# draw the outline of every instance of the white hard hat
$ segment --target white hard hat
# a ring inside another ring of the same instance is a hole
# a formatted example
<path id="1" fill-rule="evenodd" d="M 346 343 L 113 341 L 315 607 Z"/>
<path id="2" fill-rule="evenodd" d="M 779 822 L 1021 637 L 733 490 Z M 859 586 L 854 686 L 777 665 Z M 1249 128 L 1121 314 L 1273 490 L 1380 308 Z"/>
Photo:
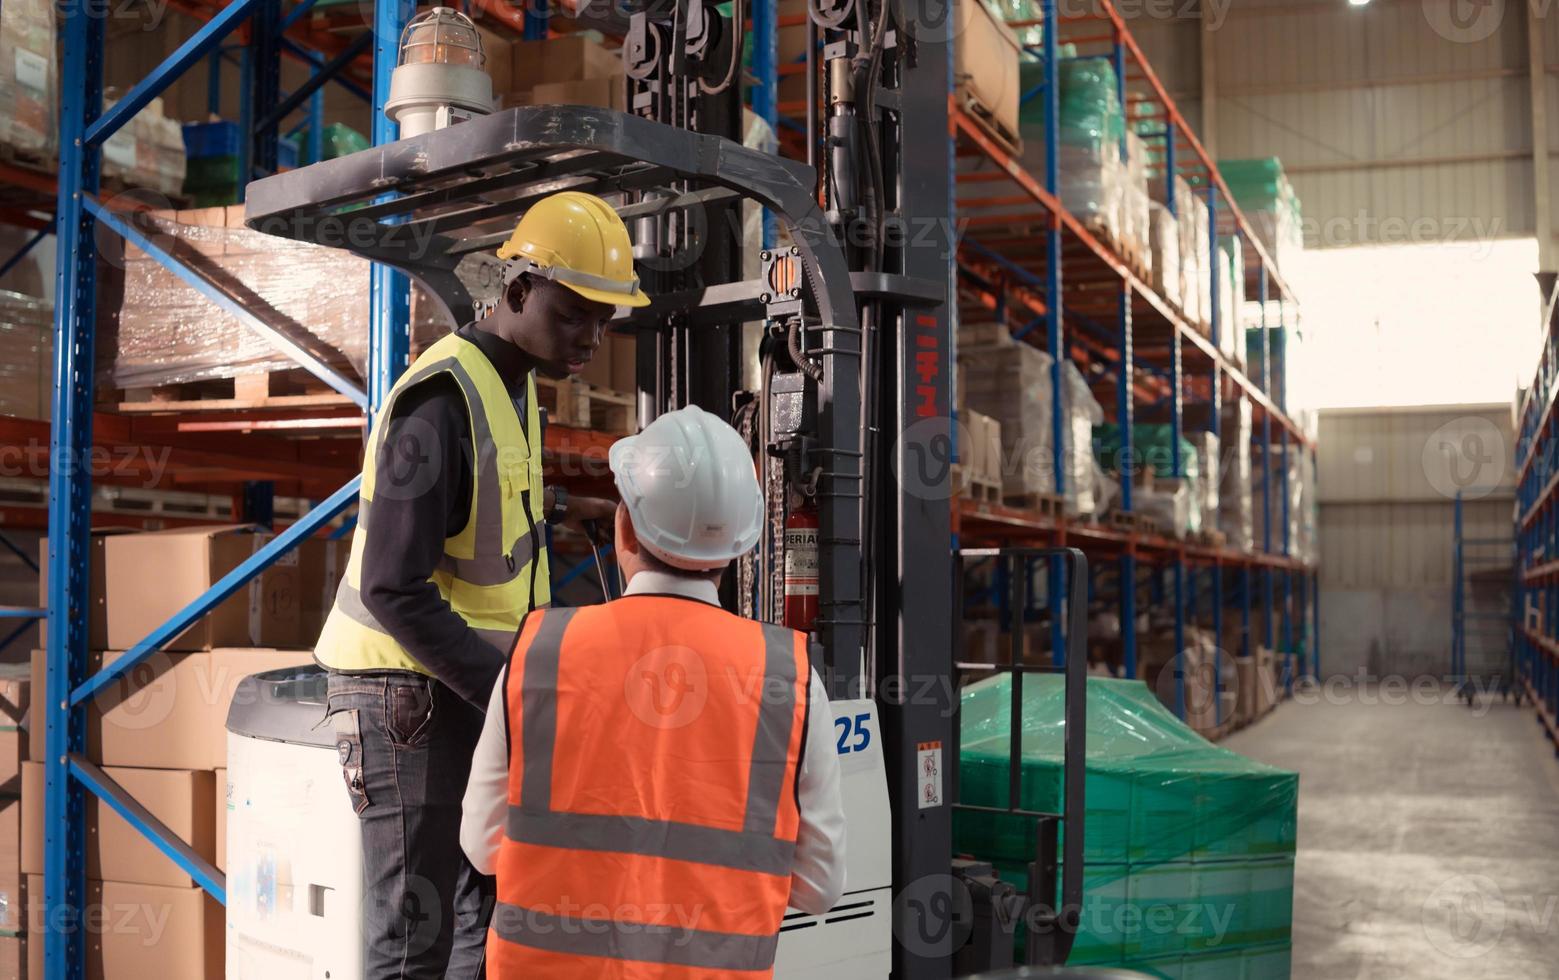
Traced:
<path id="1" fill-rule="evenodd" d="M 755 547 L 762 529 L 763 502 L 748 445 L 729 424 L 696 406 L 690 406 L 660 416 L 639 434 L 618 440 L 609 450 L 609 464 L 638 539 L 654 555 L 674 567 L 695 571 L 721 567 Z"/>

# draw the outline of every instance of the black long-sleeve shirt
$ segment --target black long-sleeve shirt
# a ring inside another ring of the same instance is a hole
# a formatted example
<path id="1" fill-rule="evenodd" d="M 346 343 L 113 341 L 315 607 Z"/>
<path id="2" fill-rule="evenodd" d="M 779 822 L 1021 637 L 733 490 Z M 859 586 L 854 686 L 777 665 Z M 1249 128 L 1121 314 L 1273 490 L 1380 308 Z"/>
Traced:
<path id="1" fill-rule="evenodd" d="M 464 699 L 484 708 L 504 659 L 476 635 L 446 601 L 430 578 L 443 555 L 445 539 L 461 532 L 468 523 L 473 480 L 471 424 L 465 399 L 456 381 L 445 373 L 415 384 L 400 395 L 388 421 L 384 444 L 375 461 L 375 492 L 372 504 L 372 526 L 365 543 L 361 571 L 361 593 L 366 610 L 418 661 Z M 476 345 L 496 369 L 524 419 L 528 360 L 518 347 L 495 335 L 466 325 L 456 332 Z"/>

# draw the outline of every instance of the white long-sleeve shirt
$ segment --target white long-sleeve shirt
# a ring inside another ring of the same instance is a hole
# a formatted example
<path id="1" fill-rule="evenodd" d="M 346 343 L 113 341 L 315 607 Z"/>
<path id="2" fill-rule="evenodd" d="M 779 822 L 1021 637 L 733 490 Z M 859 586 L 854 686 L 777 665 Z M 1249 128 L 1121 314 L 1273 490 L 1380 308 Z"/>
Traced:
<path id="1" fill-rule="evenodd" d="M 812 914 L 824 913 L 838 901 L 845 884 L 845 819 L 840 791 L 838 758 L 831 738 L 832 718 L 825 688 L 815 669 L 810 675 L 810 707 L 802 762 L 798 773 L 799 831 L 791 882 L 790 907 Z M 463 805 L 461 845 L 475 868 L 485 874 L 494 874 L 508 806 L 509 758 L 504 693 L 507 669 L 498 676 L 475 753 Z M 712 582 L 651 571 L 641 571 L 631 579 L 624 594 L 674 594 L 718 605 L 718 591 Z"/>

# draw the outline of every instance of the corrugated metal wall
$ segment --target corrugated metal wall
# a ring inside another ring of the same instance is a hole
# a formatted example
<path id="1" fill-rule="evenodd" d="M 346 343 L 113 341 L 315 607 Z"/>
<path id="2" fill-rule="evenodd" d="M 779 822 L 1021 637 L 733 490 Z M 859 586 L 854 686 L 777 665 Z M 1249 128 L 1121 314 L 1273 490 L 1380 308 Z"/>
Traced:
<path id="1" fill-rule="evenodd" d="M 1352 673 L 1362 667 L 1377 675 L 1439 673 L 1448 668 L 1451 630 L 1454 497 L 1458 488 L 1464 493 L 1464 535 L 1469 538 L 1510 539 L 1513 525 L 1513 439 L 1509 405 L 1412 409 L 1321 411 L 1318 442 L 1323 663 L 1329 672 Z M 1469 642 L 1468 665 L 1499 661 L 1502 644 Z"/>
<path id="2" fill-rule="evenodd" d="M 1221 158 L 1280 156 L 1303 201 L 1309 247 L 1498 238 L 1532 235 L 1536 227 L 1525 13 L 1516 0 L 1376 0 L 1359 9 L 1339 0 L 1310 3 L 1269 0 L 1205 0 L 1208 52 L 1212 55 L 1216 152 Z M 1144 15 L 1130 21 L 1150 60 L 1199 133 L 1206 130 L 1201 109 L 1203 32 L 1200 15 L 1160 20 Z M 1549 142 L 1559 150 L 1559 78 L 1549 73 Z M 1559 18 L 1546 15 L 1547 61 L 1559 64 Z M 1555 172 L 1554 202 L 1559 202 L 1559 175 Z"/>

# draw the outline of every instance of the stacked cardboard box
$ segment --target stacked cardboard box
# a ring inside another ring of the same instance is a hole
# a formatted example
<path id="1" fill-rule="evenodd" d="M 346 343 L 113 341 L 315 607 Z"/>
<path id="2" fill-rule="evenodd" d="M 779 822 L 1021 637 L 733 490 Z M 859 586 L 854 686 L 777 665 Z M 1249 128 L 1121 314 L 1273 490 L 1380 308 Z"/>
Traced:
<path id="1" fill-rule="evenodd" d="M 996 13 L 979 0 L 956 0 L 954 7 L 955 24 L 954 85 L 960 104 L 973 109 L 973 114 L 1011 148 L 1020 149 L 1019 107 L 1022 93 L 1020 78 L 1020 44 L 1016 34 Z"/>
<path id="2" fill-rule="evenodd" d="M 999 422 L 1002 450 L 1003 494 L 1021 503 L 1036 495 L 1055 495 L 1057 468 L 1053 449 L 1051 355 L 1025 343 L 1015 343 L 1001 324 L 972 324 L 959 330 L 960 393 L 968 407 Z M 1093 514 L 1099 509 L 1101 473 L 1093 457 L 1093 426 L 1103 422 L 1103 411 L 1077 367 L 1068 359 L 1062 368 L 1064 501 L 1068 514 Z"/>
<path id="3" fill-rule="evenodd" d="M 562 104 L 567 105 L 590 105 L 626 110 L 626 77 L 619 55 L 587 34 L 545 40 L 513 43 L 507 89 L 499 94 L 503 106 Z"/>
<path id="4" fill-rule="evenodd" d="M 24 914 L 27 892 L 20 864 L 21 770 L 28 753 L 29 741 L 23 724 L 30 705 L 30 682 L 26 664 L 0 665 L 0 978 L 25 977 L 27 924 Z"/>
<path id="5" fill-rule="evenodd" d="M 962 427 L 959 436 L 962 441 L 959 451 L 960 460 L 965 470 L 965 481 L 960 490 L 966 492 L 975 487 L 981 488 L 990 487 L 999 495 L 1003 477 L 1002 443 L 1001 426 L 997 420 L 974 410 L 964 410 L 961 414 Z"/>
<path id="6" fill-rule="evenodd" d="M 204 859 L 220 868 L 225 865 L 226 715 L 241 680 L 248 674 L 310 662 L 310 650 L 345 565 L 348 543 L 310 540 L 107 688 L 87 711 L 86 756 Z M 100 929 L 88 937 L 88 976 L 210 980 L 223 974 L 223 919 L 221 906 L 114 811 L 89 798 L 86 811 L 88 900 Z M 102 669 L 270 540 L 270 535 L 246 526 L 217 526 L 174 531 L 94 536 L 88 671 Z M 18 780 L 22 788 L 19 873 L 27 877 L 29 894 L 42 894 L 44 757 L 41 737 L 32 740 Z M 48 698 L 44 653 L 34 653 L 29 687 L 40 703 Z M 34 970 L 41 970 L 41 944 L 27 949 Z"/>

